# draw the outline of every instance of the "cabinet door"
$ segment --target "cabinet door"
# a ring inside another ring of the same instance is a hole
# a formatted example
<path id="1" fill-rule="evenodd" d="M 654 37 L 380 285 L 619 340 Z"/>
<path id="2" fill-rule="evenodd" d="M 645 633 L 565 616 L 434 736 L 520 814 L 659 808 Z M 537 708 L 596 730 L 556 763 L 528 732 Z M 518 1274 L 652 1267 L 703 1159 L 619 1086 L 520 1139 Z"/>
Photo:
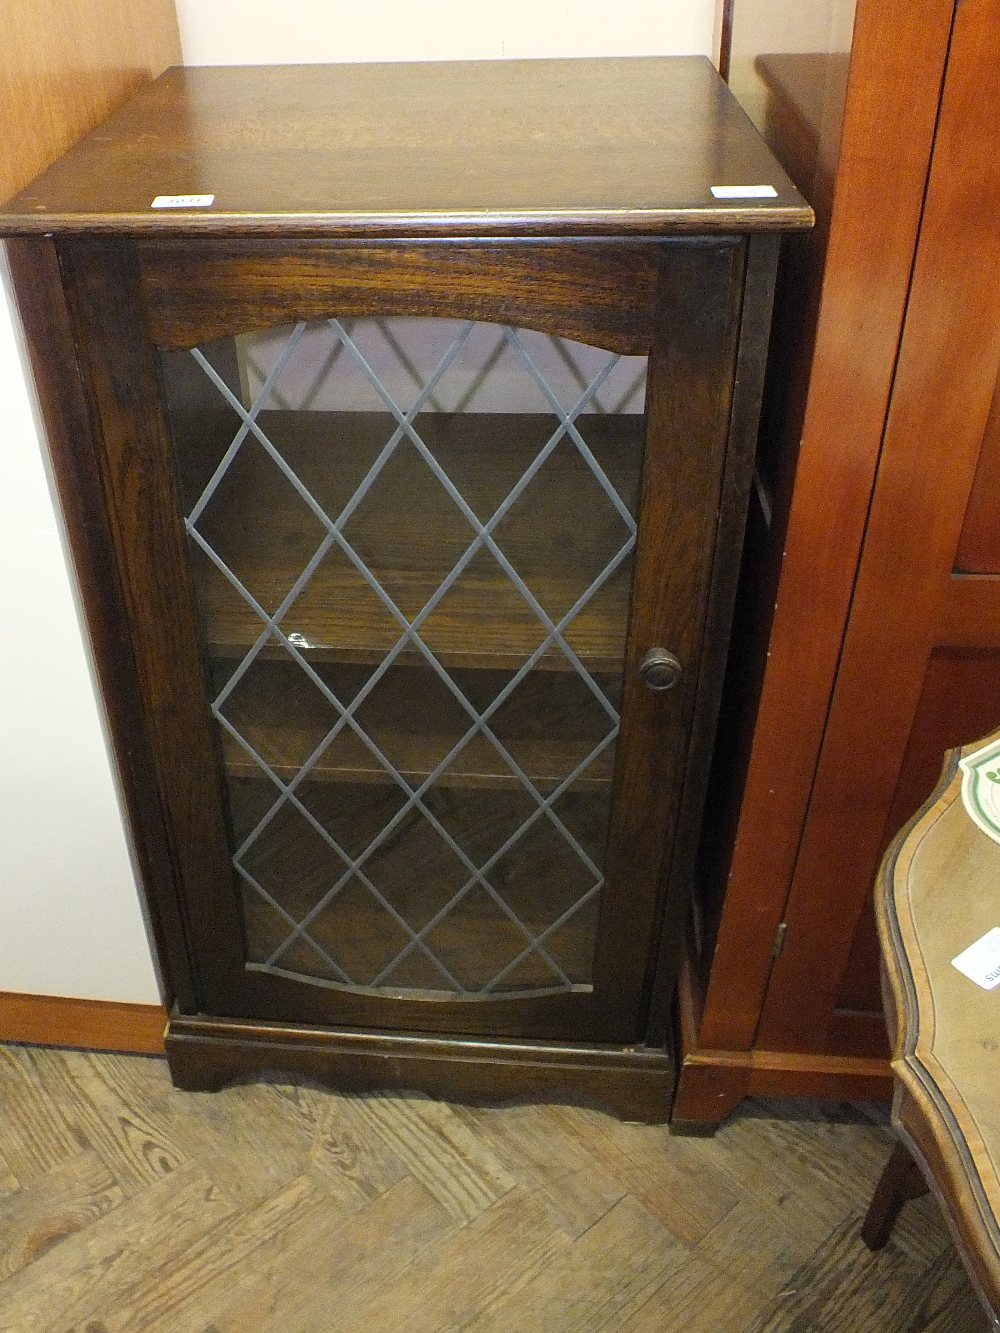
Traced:
<path id="1" fill-rule="evenodd" d="M 199 1008 L 208 1013 L 328 1024 L 626 1041 L 640 1034 L 699 690 L 739 330 L 745 244 L 631 246 L 231 244 L 72 244 L 62 252 L 114 522 L 144 716 L 169 837 L 174 883 L 159 890 L 178 905 Z M 681 664 L 675 688 L 653 692 L 639 681 L 640 659 L 662 644 Z"/>

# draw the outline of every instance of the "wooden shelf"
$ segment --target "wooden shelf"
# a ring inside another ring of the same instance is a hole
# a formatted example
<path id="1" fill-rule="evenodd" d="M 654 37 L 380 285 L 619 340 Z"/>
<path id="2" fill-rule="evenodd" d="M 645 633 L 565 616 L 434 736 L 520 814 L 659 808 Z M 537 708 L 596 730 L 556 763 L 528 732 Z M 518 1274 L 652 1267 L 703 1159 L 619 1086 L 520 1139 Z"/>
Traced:
<path id="1" fill-rule="evenodd" d="M 505 747 L 541 790 L 557 786 L 597 746 L 610 727 L 606 716 L 581 682 L 538 672 L 527 678 L 491 721 Z M 223 708 L 229 720 L 282 779 L 292 779 L 337 720 L 335 711 L 295 664 L 269 661 L 254 666 Z M 468 718 L 427 668 L 392 669 L 357 712 L 365 731 L 408 781 L 418 783 L 431 772 L 468 728 Z M 311 781 L 388 785 L 393 779 L 352 731 L 345 729 L 311 770 Z M 442 787 L 521 788 L 521 783 L 488 740 L 479 736 L 467 745 L 436 783 Z M 499 693 L 508 678 L 502 673 L 459 673 L 458 682 L 475 706 L 482 707 Z M 612 744 L 594 761 L 572 787 L 576 791 L 608 789 L 616 750 Z M 223 732 L 225 770 L 233 777 L 260 777 L 260 768 L 235 739 Z M 342 701 L 353 697 L 369 673 L 364 667 L 326 668 L 327 681 Z"/>
<path id="2" fill-rule="evenodd" d="M 496 542 L 554 621 L 566 613 L 627 539 L 627 528 L 574 446 L 564 438 L 495 532 Z M 473 540 L 475 532 L 409 441 L 404 440 L 347 523 L 343 533 L 405 615 L 414 618 Z M 198 524 L 199 530 L 269 613 L 276 609 L 325 536 L 322 525 L 255 439 L 244 444 Z M 540 620 L 491 554 L 481 549 L 421 628 L 421 638 L 448 667 L 519 667 L 545 637 Z M 481 521 L 490 518 L 557 426 L 551 414 L 425 414 L 418 421 L 423 440 Z M 304 653 L 319 661 L 378 663 L 398 640 L 401 628 L 346 556 L 334 547 L 281 621 L 283 630 Z M 260 414 L 261 426 L 328 515 L 338 516 L 395 428 L 395 421 L 385 413 L 273 412 Z M 567 641 L 591 670 L 618 671 L 623 658 L 631 563 L 627 559 L 567 628 Z M 259 635 L 262 623 L 203 553 L 194 551 L 195 576 L 209 655 L 241 656 Z M 637 500 L 642 447 L 642 417 L 592 415 L 579 419 L 580 432 L 633 513 Z M 200 422 L 196 415 L 174 422 L 183 489 L 191 507 L 228 442 L 217 414 Z M 547 651 L 540 665 L 549 670 L 573 669 L 559 649 Z M 419 660 L 419 652 L 407 649 L 403 660 Z"/>

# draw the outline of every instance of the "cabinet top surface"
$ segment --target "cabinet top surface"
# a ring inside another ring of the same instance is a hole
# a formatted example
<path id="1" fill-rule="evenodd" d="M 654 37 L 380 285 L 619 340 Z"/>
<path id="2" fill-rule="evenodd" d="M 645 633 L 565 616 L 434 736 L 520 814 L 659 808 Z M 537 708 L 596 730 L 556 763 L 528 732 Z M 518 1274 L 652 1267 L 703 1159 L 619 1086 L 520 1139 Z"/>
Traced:
<path id="1" fill-rule="evenodd" d="M 170 69 L 99 126 L 0 210 L 0 235 L 44 234 L 401 236 L 552 235 L 648 236 L 803 229 L 811 225 L 813 215 L 706 58 L 680 57 L 312 66 L 195 67 Z M 212 197 L 209 204 L 152 207 L 154 198 Z M 711 187 L 730 187 L 719 198 Z"/>

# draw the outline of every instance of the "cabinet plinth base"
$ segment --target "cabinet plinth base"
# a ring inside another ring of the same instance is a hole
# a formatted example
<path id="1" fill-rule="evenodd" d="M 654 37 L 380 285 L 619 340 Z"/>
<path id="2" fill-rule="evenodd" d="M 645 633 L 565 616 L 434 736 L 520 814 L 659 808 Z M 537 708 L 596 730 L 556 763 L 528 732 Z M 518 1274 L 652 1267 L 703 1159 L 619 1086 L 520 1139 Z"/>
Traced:
<path id="1" fill-rule="evenodd" d="M 852 1056 L 820 1052 L 791 1052 L 763 1049 L 720 1049 L 699 1044 L 699 1031 L 705 1005 L 689 937 L 678 975 L 676 1044 L 678 1051 L 676 1093 L 671 1115 L 671 1130 L 676 1134 L 710 1135 L 744 1098 L 754 1096 L 855 1101 L 888 1101 L 892 1094 L 892 1079 L 887 1059 L 868 1056 Z"/>
<path id="2" fill-rule="evenodd" d="M 672 1113 L 671 1129 L 680 1134 L 712 1133 L 746 1096 L 798 1099 L 888 1102 L 891 1094 L 891 1078 L 887 1062 L 876 1058 L 755 1050 L 738 1052 L 702 1049 L 684 1054 L 678 1072 L 677 1091 Z"/>
<path id="3" fill-rule="evenodd" d="M 169 1021 L 165 1045 L 174 1085 L 187 1090 L 214 1091 L 228 1084 L 265 1077 L 302 1079 L 345 1092 L 408 1090 L 464 1102 L 545 1101 L 586 1101 L 627 1120 L 661 1124 L 668 1116 L 675 1079 L 674 1063 L 668 1051 L 642 1047 L 595 1046 L 297 1027 L 246 1020 L 197 1018 L 174 1014 Z"/>

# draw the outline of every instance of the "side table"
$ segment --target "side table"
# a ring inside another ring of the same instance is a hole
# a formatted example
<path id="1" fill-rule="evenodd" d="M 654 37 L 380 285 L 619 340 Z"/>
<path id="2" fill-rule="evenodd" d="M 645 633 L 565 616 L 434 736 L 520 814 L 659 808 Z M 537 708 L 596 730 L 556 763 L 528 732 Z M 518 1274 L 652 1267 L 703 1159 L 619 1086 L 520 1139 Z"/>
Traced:
<path id="1" fill-rule="evenodd" d="M 899 1206 L 915 1193 L 915 1169 L 907 1159 L 907 1151 L 937 1197 L 975 1287 L 999 1330 L 1000 1317 L 1000 984 L 988 990 L 958 970 L 951 961 L 1000 925 L 1000 845 L 972 820 L 963 801 L 961 760 L 1000 740 L 1000 731 L 988 740 L 948 753 L 940 783 L 929 802 L 894 842 L 884 860 L 876 889 L 876 908 L 883 962 L 883 990 L 893 1049 L 892 1067 L 896 1088 L 892 1120 L 900 1140 L 879 1183 L 861 1234 L 873 1249 L 885 1243 Z"/>

